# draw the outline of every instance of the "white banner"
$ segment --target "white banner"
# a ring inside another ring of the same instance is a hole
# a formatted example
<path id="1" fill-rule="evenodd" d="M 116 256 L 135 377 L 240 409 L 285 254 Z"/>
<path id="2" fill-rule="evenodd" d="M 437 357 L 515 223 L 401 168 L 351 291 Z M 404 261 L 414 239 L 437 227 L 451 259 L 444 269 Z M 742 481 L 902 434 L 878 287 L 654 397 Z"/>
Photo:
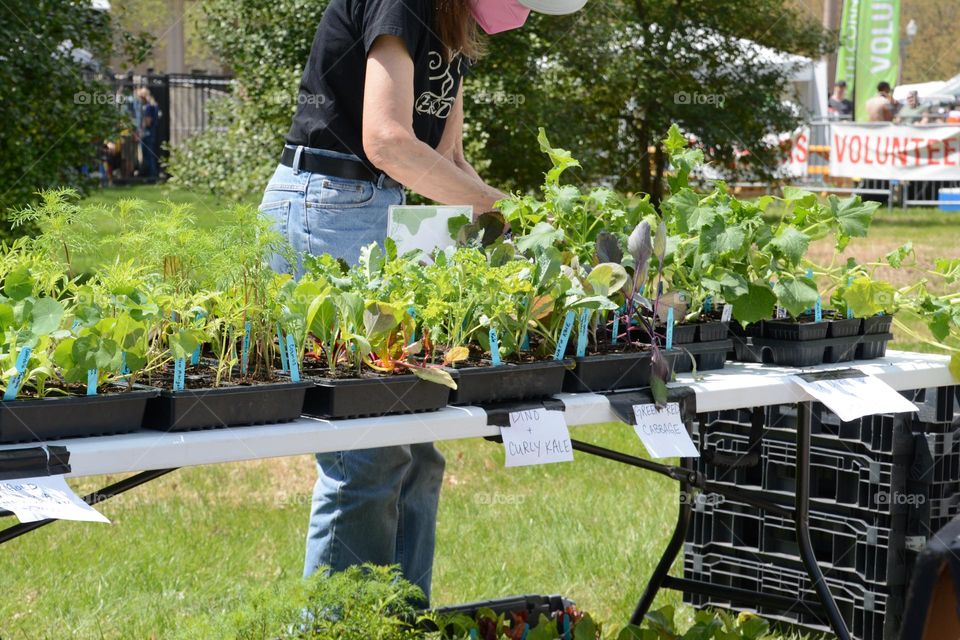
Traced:
<path id="1" fill-rule="evenodd" d="M 830 138 L 830 176 L 842 177 L 910 181 L 935 180 L 960 180 L 960 126 L 939 125 L 921 126 L 879 124 L 832 123 Z"/>

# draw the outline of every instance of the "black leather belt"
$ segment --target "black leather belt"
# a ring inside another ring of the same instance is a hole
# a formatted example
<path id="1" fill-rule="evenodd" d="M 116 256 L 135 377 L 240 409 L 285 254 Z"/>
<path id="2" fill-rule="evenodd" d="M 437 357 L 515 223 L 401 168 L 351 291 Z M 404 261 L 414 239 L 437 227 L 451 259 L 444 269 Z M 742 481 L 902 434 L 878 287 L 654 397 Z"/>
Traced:
<path id="1" fill-rule="evenodd" d="M 300 155 L 298 170 L 346 179 L 368 181 L 377 184 L 383 175 L 382 188 L 394 188 L 401 187 L 400 183 L 385 175 L 373 171 L 362 162 L 354 160 L 334 158 L 307 152 L 305 148 Z M 296 148 L 284 147 L 281 157 L 281 163 L 286 166 L 294 168 L 294 160 L 296 153 Z"/>

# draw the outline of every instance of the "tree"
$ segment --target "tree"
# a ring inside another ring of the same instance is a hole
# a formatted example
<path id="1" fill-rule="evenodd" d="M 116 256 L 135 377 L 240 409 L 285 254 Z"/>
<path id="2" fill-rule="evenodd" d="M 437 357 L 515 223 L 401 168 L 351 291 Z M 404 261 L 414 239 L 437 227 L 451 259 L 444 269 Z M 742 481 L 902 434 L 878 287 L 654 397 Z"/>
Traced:
<path id="1" fill-rule="evenodd" d="M 649 192 L 659 201 L 666 161 L 659 141 L 673 121 L 698 138 L 714 162 L 730 166 L 736 153 L 749 152 L 751 174 L 761 177 L 771 176 L 781 151 L 767 136 L 792 130 L 799 122 L 799 112 L 785 101 L 790 81 L 780 66 L 771 63 L 770 52 L 750 43 L 796 54 L 818 56 L 830 46 L 830 36 L 811 15 L 784 6 L 779 0 L 712 0 L 704 3 L 679 0 L 615 0 L 590 3 L 579 14 L 563 19 L 544 17 L 531 19 L 528 30 L 515 32 L 513 40 L 492 38 L 490 56 L 479 63 L 469 88 L 482 91 L 492 82 L 525 98 L 491 110 L 488 104 L 467 103 L 468 119 L 486 135 L 485 158 L 489 163 L 488 174 L 524 190 L 534 186 L 528 168 L 542 165 L 534 145 L 536 125 L 544 125 L 555 142 L 584 160 L 583 179 L 610 181 L 619 189 Z"/>
<path id="2" fill-rule="evenodd" d="M 98 60 L 109 60 L 115 36 L 108 13 L 92 10 L 90 2 L 79 0 L 5 0 L 0 7 L 0 101 L 3 105 L 3 116 L 0 120 L 0 212 L 29 203 L 39 189 L 70 185 L 81 190 L 95 182 L 98 144 L 118 131 L 123 121 L 112 88 L 97 77 Z M 0 236 L 11 234 L 5 216 L 0 224 Z"/>
<path id="3" fill-rule="evenodd" d="M 780 147 L 763 141 L 766 135 L 790 131 L 798 124 L 798 114 L 783 100 L 790 83 L 781 69 L 743 39 L 797 54 L 818 55 L 827 45 L 827 35 L 815 20 L 774 0 L 611 0 L 589 3 L 581 13 L 565 18 L 532 16 L 526 28 L 490 37 L 487 55 L 475 64 L 465 83 L 466 147 L 468 156 L 488 180 L 505 188 L 528 191 L 541 184 L 544 167 L 536 140 L 537 127 L 544 126 L 554 141 L 585 161 L 581 179 L 611 182 L 620 189 L 652 192 L 658 199 L 665 158 L 658 142 L 673 121 L 698 138 L 717 162 L 729 163 L 738 151 L 750 151 L 751 169 L 760 176 L 771 174 Z M 168 169 L 181 183 L 235 197 L 253 197 L 263 188 L 275 167 L 280 146 L 295 109 L 297 84 L 325 3 L 308 0 L 204 0 L 208 43 L 236 73 L 238 96 L 218 104 L 212 117 L 223 129 L 199 135 L 174 152 Z M 646 149 L 651 146 L 657 149 L 651 158 Z"/>

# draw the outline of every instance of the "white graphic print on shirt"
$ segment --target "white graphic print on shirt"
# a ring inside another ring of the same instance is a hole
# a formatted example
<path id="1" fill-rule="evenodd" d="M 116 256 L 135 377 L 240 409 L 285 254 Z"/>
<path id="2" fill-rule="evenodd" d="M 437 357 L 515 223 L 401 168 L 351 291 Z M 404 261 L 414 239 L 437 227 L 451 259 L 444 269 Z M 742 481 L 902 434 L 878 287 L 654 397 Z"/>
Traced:
<path id="1" fill-rule="evenodd" d="M 450 63 L 444 64 L 442 56 L 439 52 L 431 51 L 429 55 L 429 68 L 431 72 L 429 78 L 431 82 L 442 81 L 440 96 L 428 90 L 418 96 L 415 103 L 415 108 L 417 112 L 445 119 L 450 115 L 456 99 L 456 94 L 455 90 L 456 82 L 451 72 L 451 65 L 456 64 L 458 69 L 461 62 L 460 56 L 456 55 Z"/>

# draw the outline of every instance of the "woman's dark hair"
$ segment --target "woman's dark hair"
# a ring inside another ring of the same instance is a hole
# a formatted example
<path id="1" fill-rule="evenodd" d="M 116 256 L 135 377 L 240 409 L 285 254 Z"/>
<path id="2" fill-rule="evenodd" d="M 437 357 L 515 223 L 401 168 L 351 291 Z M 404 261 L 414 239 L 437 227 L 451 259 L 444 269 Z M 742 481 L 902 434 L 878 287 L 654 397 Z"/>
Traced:
<path id="1" fill-rule="evenodd" d="M 435 0 L 435 25 L 439 36 L 448 49 L 445 58 L 457 53 L 471 59 L 477 59 L 483 52 L 483 44 L 479 37 L 478 26 L 471 12 L 470 5 L 470 0 Z"/>

